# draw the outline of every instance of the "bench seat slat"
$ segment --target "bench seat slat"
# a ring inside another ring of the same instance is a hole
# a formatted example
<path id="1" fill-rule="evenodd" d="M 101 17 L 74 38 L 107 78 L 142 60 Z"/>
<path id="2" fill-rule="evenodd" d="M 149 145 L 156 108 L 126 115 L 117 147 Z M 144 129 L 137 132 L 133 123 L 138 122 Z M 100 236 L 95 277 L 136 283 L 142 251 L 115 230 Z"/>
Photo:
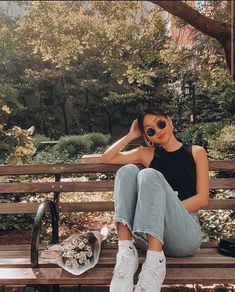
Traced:
<path id="1" fill-rule="evenodd" d="M 92 269 L 79 276 L 72 275 L 61 268 L 24 268 L 20 269 L 14 268 L 0 268 L 0 284 L 5 285 L 13 284 L 17 285 L 22 284 L 61 284 L 65 285 L 78 284 L 108 285 L 112 277 L 112 269 L 108 268 L 101 268 L 97 267 L 97 268 Z M 227 269 L 221 268 L 215 268 L 211 269 L 203 268 L 168 268 L 166 278 L 163 284 L 178 284 L 176 283 L 185 284 L 193 283 L 202 284 L 217 284 L 221 283 L 226 284 L 235 284 L 235 268 L 225 268 Z M 135 282 L 136 282 L 138 272 L 135 277 Z"/>
<path id="2" fill-rule="evenodd" d="M 190 268 L 194 267 L 206 268 L 204 267 L 211 268 L 217 268 L 221 267 L 228 268 L 235 268 L 235 260 L 231 257 L 225 257 L 218 253 L 211 254 L 207 255 L 198 253 L 192 257 L 180 258 L 167 258 L 167 268 L 171 268 L 175 267 L 184 268 L 188 267 Z M 30 255 L 29 251 L 22 252 L 18 253 L 18 255 L 16 251 L 10 256 L 5 253 L 0 252 L 0 267 L 11 268 L 9 267 L 16 268 L 14 267 L 25 268 L 30 267 Z M 100 258 L 97 267 L 109 267 L 113 270 L 116 260 L 116 254 L 117 250 L 113 250 L 112 252 L 107 253 L 104 251 L 101 252 Z M 56 264 L 49 264 L 42 260 L 39 260 L 40 267 L 56 267 Z M 139 260 L 142 265 L 145 259 L 144 253 L 140 252 Z"/>
<path id="3" fill-rule="evenodd" d="M 15 244 L 11 244 L 5 245 L 6 244 L 1 244 L 0 247 L 0 251 L 8 251 L 8 252 L 17 250 L 22 250 L 22 251 L 26 250 L 26 251 L 30 250 L 31 246 L 30 244 L 18 244 L 20 245 Z M 217 241 L 213 240 L 215 241 L 205 242 L 202 243 L 202 248 L 196 253 L 214 253 L 214 248 L 217 247 Z M 112 244 L 110 243 L 104 242 L 102 245 L 102 251 L 105 247 L 106 252 L 108 250 L 116 250 L 117 248 L 117 244 L 113 243 Z M 47 245 L 45 244 L 40 244 L 39 246 L 39 250 L 43 250 L 47 248 Z"/>
<path id="4" fill-rule="evenodd" d="M 30 245 L 23 245 L 19 245 L 18 248 L 12 249 L 10 244 L 8 249 L 6 248 L 2 250 L 0 250 L 0 259 L 13 258 L 19 258 L 24 257 L 30 254 Z M 225 257 L 219 253 L 217 248 L 216 246 L 212 248 L 203 247 L 203 244 L 202 247 L 193 255 L 192 260 L 196 257 L 216 257 L 220 258 Z M 104 246 L 104 248 L 102 243 L 101 256 L 113 256 L 115 257 L 117 250 L 117 244 L 112 244 L 114 248 L 111 248 Z M 138 252 L 140 256 L 145 254 L 145 252 L 138 248 Z M 190 258 L 186 258 L 186 261 L 191 260 L 191 256 Z M 233 258 L 227 257 L 225 258 L 229 259 Z M 43 250 L 43 248 L 40 248 L 40 251 Z M 233 259 L 234 264 L 235 263 L 235 259 Z M 47 248 L 45 245 L 44 250 L 45 249 Z"/>

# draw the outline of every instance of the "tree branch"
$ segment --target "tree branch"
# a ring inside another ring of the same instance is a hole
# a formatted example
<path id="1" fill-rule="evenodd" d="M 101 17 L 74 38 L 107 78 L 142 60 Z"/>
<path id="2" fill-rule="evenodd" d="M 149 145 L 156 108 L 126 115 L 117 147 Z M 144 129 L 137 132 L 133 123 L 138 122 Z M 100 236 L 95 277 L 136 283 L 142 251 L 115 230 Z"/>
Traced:
<path id="1" fill-rule="evenodd" d="M 152 3 L 156 4 L 171 14 L 178 17 L 191 25 L 198 30 L 207 35 L 217 39 L 219 42 L 223 42 L 224 36 L 230 34 L 230 27 L 228 24 L 220 22 L 216 20 L 214 20 L 202 14 L 188 5 L 180 1 L 163 1 L 151 0 Z"/>
<path id="2" fill-rule="evenodd" d="M 181 1 L 165 1 L 151 0 L 152 3 L 156 4 L 171 14 L 185 21 L 192 26 L 203 33 L 218 40 L 218 41 L 223 47 L 225 54 L 225 58 L 229 69 L 234 80 L 235 78 L 235 67 L 232 63 L 234 58 L 230 55 L 234 53 L 234 44 L 231 44 L 232 32 L 234 37 L 235 31 L 230 24 L 221 22 L 210 18 L 202 14 L 198 11 L 186 4 Z M 235 4 L 233 0 L 231 4 L 233 12 L 234 10 Z M 234 25 L 234 12 L 233 17 L 230 22 Z M 231 12 L 231 19 L 232 18 L 232 11 Z"/>

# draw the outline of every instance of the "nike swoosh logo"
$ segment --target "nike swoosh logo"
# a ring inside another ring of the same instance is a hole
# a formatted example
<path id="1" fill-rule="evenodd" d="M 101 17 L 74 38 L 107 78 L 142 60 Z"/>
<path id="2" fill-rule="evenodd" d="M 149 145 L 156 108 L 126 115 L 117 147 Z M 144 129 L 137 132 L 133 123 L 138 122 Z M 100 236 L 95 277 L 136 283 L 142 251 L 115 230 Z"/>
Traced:
<path id="1" fill-rule="evenodd" d="M 159 261 L 161 264 L 164 260 L 163 258 L 162 260 L 160 259 Z"/>

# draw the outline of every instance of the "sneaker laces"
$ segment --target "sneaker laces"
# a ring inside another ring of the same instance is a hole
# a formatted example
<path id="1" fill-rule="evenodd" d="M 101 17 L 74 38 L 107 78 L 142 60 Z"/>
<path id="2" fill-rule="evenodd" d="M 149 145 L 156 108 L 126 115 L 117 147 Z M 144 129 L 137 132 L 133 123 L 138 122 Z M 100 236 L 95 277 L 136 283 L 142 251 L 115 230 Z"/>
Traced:
<path id="1" fill-rule="evenodd" d="M 153 286 L 149 283 L 154 283 L 154 281 L 156 281 L 157 274 L 159 273 L 160 269 L 158 268 L 151 267 L 147 267 L 145 263 L 144 263 L 142 267 L 141 273 L 139 274 L 137 288 L 138 286 L 139 291 L 148 292 L 148 291 L 152 291 Z"/>
<path id="2" fill-rule="evenodd" d="M 132 271 L 129 268 L 130 265 L 132 261 L 130 260 L 130 256 L 128 256 L 124 254 L 121 254 L 117 256 L 117 262 L 113 273 L 115 273 L 118 277 L 119 278 L 124 278 Z"/>

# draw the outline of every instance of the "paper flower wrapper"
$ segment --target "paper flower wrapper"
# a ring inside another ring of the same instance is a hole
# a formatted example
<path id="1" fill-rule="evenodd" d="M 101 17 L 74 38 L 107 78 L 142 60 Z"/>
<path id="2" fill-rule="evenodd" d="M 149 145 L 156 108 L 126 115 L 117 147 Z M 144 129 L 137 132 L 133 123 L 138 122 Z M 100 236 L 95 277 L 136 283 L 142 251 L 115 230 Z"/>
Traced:
<path id="1" fill-rule="evenodd" d="M 98 231 L 94 231 L 84 232 L 80 234 L 75 234 L 64 240 L 62 244 L 57 244 L 52 246 L 47 250 L 43 251 L 41 254 L 41 259 L 45 259 L 49 262 L 57 263 L 61 267 L 67 271 L 75 275 L 79 275 L 92 268 L 98 263 L 101 249 L 101 245 L 102 241 L 106 239 L 109 232 L 107 227 L 103 227 L 100 232 Z"/>

